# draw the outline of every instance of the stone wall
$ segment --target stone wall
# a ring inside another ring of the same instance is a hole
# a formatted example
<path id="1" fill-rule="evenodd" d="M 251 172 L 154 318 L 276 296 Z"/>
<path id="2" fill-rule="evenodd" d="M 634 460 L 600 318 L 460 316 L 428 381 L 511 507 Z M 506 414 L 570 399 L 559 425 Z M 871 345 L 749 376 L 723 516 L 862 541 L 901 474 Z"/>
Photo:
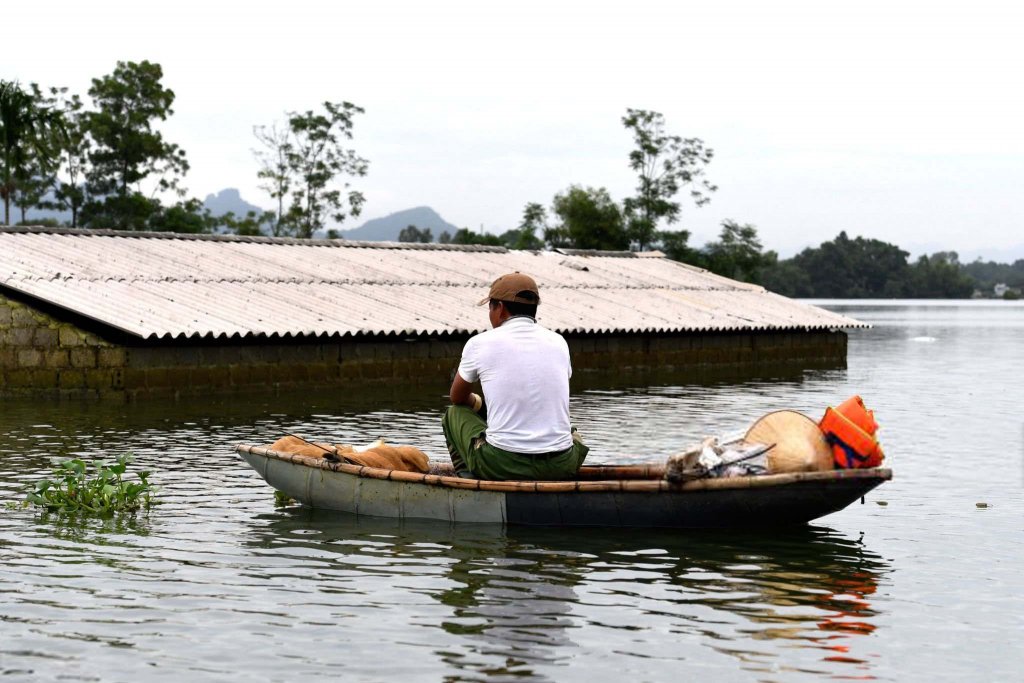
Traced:
<path id="1" fill-rule="evenodd" d="M 32 395 L 123 399 L 147 395 L 170 396 L 297 387 L 333 387 L 389 381 L 447 387 L 467 338 L 335 338 L 307 341 L 236 340 L 219 342 L 145 342 L 98 327 L 93 332 L 0 294 L 0 396 Z M 619 374 L 634 371 L 699 371 L 711 368 L 803 367 L 840 366 L 846 362 L 846 335 L 842 332 L 795 332 L 690 333 L 655 335 L 566 335 L 576 371 Z"/>
<path id="2" fill-rule="evenodd" d="M 816 331 L 675 333 L 671 334 L 645 335 L 567 336 L 574 368 L 602 370 L 610 367 L 619 370 L 658 368 L 679 369 L 724 366 L 747 366 L 754 367 L 783 365 L 826 366 L 845 365 L 848 337 L 843 331 Z"/>
<path id="3" fill-rule="evenodd" d="M 256 342 L 194 345 L 190 344 L 142 347 L 128 347 L 124 372 L 124 389 L 129 394 L 189 393 L 303 386 L 335 387 L 370 382 L 397 380 L 407 383 L 445 382 L 460 358 L 463 341 L 425 339 L 413 341 L 393 340 L 358 340 L 349 338 L 306 342 Z"/>
<path id="4" fill-rule="evenodd" d="M 74 396 L 123 396 L 123 372 L 127 351 L 94 334 L 84 331 L 71 323 L 61 321 L 32 307 L 0 296 L 0 395 L 48 394 Z"/>

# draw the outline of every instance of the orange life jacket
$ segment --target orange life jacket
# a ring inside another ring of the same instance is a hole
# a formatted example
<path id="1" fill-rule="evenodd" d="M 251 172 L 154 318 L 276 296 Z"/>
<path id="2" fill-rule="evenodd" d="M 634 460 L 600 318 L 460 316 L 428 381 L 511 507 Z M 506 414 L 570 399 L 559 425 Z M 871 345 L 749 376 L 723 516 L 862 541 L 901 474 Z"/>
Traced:
<path id="1" fill-rule="evenodd" d="M 860 396 L 853 396 L 845 401 L 836 408 L 828 407 L 819 425 L 832 447 L 834 464 L 837 468 L 846 469 L 879 467 L 884 458 L 884 453 L 875 436 L 878 426 L 872 411 L 866 408 Z"/>

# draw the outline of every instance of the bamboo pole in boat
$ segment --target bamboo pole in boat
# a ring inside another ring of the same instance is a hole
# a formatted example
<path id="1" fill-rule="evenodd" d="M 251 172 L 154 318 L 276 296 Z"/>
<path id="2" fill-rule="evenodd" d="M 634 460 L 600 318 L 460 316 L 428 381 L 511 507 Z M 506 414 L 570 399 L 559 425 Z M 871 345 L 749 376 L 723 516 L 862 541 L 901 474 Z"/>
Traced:
<path id="1" fill-rule="evenodd" d="M 459 489 L 502 492 L 556 493 L 589 492 L 624 492 L 647 493 L 760 488 L 784 485 L 805 481 L 818 481 L 865 478 L 891 479 L 891 469 L 885 468 L 840 470 L 775 474 L 713 479 L 701 479 L 675 484 L 652 476 L 661 466 L 656 464 L 633 466 L 599 466 L 597 472 L 589 471 L 586 479 L 566 481 L 493 481 L 389 470 L 329 461 L 322 458 L 274 451 L 263 447 L 239 445 L 236 450 L 309 467 L 334 471 L 358 477 L 398 481 Z M 595 476 L 608 476 L 597 480 Z"/>

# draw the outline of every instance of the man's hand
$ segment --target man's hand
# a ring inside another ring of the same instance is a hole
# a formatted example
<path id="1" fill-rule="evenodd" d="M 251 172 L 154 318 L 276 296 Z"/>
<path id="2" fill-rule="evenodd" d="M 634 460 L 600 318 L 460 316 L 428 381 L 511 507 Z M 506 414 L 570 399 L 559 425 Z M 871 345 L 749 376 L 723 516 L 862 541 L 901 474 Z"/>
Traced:
<path id="1" fill-rule="evenodd" d="M 456 372 L 450 391 L 450 399 L 453 404 L 466 406 L 479 413 L 483 405 L 482 397 L 472 391 L 472 385 L 464 379 Z"/>

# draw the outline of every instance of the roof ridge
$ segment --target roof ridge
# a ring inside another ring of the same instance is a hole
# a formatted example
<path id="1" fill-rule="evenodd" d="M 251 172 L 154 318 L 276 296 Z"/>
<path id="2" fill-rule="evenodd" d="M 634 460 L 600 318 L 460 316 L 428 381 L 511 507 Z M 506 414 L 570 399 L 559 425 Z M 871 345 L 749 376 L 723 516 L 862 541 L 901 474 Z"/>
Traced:
<path id="1" fill-rule="evenodd" d="M 234 276 L 208 277 L 151 275 L 137 276 L 85 276 L 60 272 L 48 277 L 39 275 L 11 276 L 7 280 L 30 281 L 59 281 L 72 280 L 91 283 L 114 282 L 143 283 L 147 282 L 162 283 L 178 282 L 185 283 L 254 283 L 254 277 Z M 259 283 L 340 284 L 346 284 L 362 286 L 397 285 L 417 287 L 486 287 L 489 280 L 479 279 L 475 282 L 455 281 L 450 279 L 429 281 L 401 281 L 393 279 L 368 279 L 306 275 L 298 275 L 289 277 L 275 277 L 259 276 Z M 711 291 L 725 292 L 738 291 L 765 291 L 763 287 L 746 283 L 724 282 L 717 286 L 696 285 L 600 283 L 587 285 L 587 291 L 624 290 L 634 290 L 645 291 L 658 290 L 706 292 Z M 546 284 L 545 290 L 579 290 L 578 286 L 566 284 Z"/>
<path id="2" fill-rule="evenodd" d="M 504 246 L 372 241 L 286 237 L 275 237 L 259 235 L 235 235 L 196 233 L 183 233 L 101 229 L 47 227 L 43 226 L 0 226 L 0 234 L 30 234 L 93 237 L 113 237 L 131 239 L 153 239 L 239 243 L 275 244 L 324 247 L 447 251 L 504 253 L 510 251 Z"/>

